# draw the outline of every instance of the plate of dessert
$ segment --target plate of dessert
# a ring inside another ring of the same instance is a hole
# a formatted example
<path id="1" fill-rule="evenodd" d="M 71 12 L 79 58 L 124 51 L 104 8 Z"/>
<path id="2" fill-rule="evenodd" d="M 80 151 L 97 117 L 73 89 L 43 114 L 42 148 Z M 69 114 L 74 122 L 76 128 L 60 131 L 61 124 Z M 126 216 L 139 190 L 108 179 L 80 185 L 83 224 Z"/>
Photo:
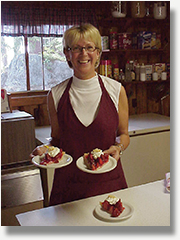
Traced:
<path id="1" fill-rule="evenodd" d="M 77 167 L 81 170 L 85 172 L 95 174 L 99 174 L 108 172 L 112 170 L 117 166 L 117 162 L 116 159 L 105 153 L 100 149 L 97 148 L 88 153 L 84 153 L 84 155 L 79 158 L 76 162 Z"/>
<path id="2" fill-rule="evenodd" d="M 109 195 L 104 201 L 99 203 L 100 204 L 96 206 L 95 211 L 95 216 L 101 220 L 115 222 L 125 220 L 131 217 L 134 211 L 134 208 L 128 203 L 122 202 L 122 199 L 120 199 L 113 195 Z"/>
<path id="3" fill-rule="evenodd" d="M 47 152 L 41 156 L 36 156 L 32 159 L 32 163 L 37 166 L 41 168 L 60 168 L 69 165 L 73 160 L 73 158 L 69 155 L 65 153 L 62 149 L 57 147 L 51 146 L 52 147 L 47 147 Z"/>

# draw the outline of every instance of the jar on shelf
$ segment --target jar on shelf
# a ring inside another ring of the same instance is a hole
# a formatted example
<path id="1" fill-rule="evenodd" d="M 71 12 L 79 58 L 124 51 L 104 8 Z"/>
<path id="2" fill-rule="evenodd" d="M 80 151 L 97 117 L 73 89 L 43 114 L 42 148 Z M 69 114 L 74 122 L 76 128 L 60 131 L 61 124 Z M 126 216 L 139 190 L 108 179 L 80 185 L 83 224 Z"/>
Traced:
<path id="1" fill-rule="evenodd" d="M 127 6 L 126 1 L 112 1 L 112 5 L 111 12 L 113 17 L 117 18 L 121 18 L 126 17 L 127 11 Z"/>
<path id="2" fill-rule="evenodd" d="M 132 1 L 131 4 L 131 16 L 134 18 L 143 18 L 146 14 L 146 10 L 145 1 Z"/>
<path id="3" fill-rule="evenodd" d="M 167 15 L 167 7 L 166 2 L 162 1 L 154 3 L 154 10 L 153 8 L 154 18 L 157 19 L 165 19 Z"/>

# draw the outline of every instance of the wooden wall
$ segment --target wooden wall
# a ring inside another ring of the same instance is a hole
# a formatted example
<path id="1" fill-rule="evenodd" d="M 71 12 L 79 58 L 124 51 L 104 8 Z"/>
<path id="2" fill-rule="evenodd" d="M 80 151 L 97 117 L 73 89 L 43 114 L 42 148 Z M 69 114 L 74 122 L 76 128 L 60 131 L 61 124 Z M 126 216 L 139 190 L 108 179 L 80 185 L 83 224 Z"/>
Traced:
<path id="1" fill-rule="evenodd" d="M 10 106 L 11 111 L 14 110 L 18 110 L 27 112 L 34 116 L 36 126 L 42 126 L 49 125 L 49 119 L 47 107 L 47 97 L 48 91 L 43 91 L 39 92 L 33 92 L 17 93 L 13 93 L 8 95 Z"/>
<path id="2" fill-rule="evenodd" d="M 158 83 L 151 82 L 147 82 L 125 83 L 124 86 L 125 87 L 128 99 L 129 107 L 129 114 L 131 115 L 135 114 L 150 113 L 150 112 L 170 116 L 170 95 L 169 91 L 170 87 L 170 83 L 171 82 L 168 81 L 164 82 L 156 82 Z"/>

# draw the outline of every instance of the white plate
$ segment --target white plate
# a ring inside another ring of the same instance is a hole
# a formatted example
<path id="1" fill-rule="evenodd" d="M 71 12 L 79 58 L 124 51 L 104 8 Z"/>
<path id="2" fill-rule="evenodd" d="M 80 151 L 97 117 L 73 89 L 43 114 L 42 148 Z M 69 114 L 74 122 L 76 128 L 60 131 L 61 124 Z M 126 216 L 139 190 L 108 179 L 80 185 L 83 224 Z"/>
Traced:
<path id="1" fill-rule="evenodd" d="M 32 160 L 33 164 L 41 168 L 45 168 L 46 169 L 51 168 L 55 168 L 53 169 L 64 167 L 70 164 L 73 160 L 73 158 L 69 155 L 68 154 L 64 154 L 63 158 L 61 159 L 59 163 L 55 163 L 48 165 L 41 165 L 40 162 L 43 156 L 44 155 L 40 156 L 35 156 Z"/>
<path id="2" fill-rule="evenodd" d="M 84 161 L 83 156 L 79 158 L 76 162 L 77 167 L 81 170 L 85 172 L 95 174 L 99 174 L 111 171 L 112 170 L 117 166 L 117 162 L 116 159 L 112 158 L 114 157 L 109 156 L 109 161 L 106 163 L 100 168 L 96 170 L 92 170 L 88 169 L 86 165 L 85 166 Z"/>
<path id="3" fill-rule="evenodd" d="M 131 217 L 134 211 L 134 208 L 128 203 L 123 203 L 123 205 L 125 208 L 121 214 L 117 217 L 111 217 L 110 213 L 109 213 L 102 209 L 101 205 L 100 204 L 96 206 L 95 211 L 95 216 L 101 220 L 114 222 L 121 221 L 127 219 Z"/>

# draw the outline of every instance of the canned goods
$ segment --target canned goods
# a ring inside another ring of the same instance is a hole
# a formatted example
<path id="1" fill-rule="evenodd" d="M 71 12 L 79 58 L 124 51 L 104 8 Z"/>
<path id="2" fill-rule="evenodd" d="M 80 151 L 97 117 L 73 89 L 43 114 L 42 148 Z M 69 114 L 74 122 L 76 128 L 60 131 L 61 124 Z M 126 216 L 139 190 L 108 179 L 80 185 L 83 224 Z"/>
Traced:
<path id="1" fill-rule="evenodd" d="M 110 49 L 117 49 L 118 48 L 117 37 L 117 33 L 115 32 L 111 32 L 110 35 Z"/>
<path id="2" fill-rule="evenodd" d="M 113 77 L 115 80 L 119 80 L 119 67 L 117 62 L 115 65 L 114 63 L 113 73 Z"/>
<path id="3" fill-rule="evenodd" d="M 103 36 L 101 37 L 102 45 L 102 50 L 110 49 L 109 48 L 109 37 L 107 36 Z"/>
<path id="4" fill-rule="evenodd" d="M 112 64 L 111 60 L 101 60 L 100 69 L 100 74 L 108 77 L 112 78 Z"/>
<path id="5" fill-rule="evenodd" d="M 111 60 L 105 60 L 105 76 L 112 78 L 112 65 Z"/>
<path id="6" fill-rule="evenodd" d="M 100 65 L 100 74 L 104 76 L 105 74 L 105 60 L 101 60 Z"/>
<path id="7" fill-rule="evenodd" d="M 119 49 L 130 49 L 132 45 L 132 42 L 131 33 L 119 33 L 118 36 L 118 43 Z"/>

